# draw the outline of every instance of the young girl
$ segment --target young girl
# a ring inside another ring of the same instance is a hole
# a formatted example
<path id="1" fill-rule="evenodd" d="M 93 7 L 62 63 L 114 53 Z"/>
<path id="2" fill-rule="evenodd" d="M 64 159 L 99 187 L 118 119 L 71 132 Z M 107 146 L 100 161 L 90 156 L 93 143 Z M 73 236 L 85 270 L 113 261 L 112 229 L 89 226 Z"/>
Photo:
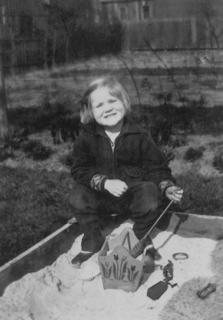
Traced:
<path id="1" fill-rule="evenodd" d="M 128 95 L 120 83 L 114 77 L 105 77 L 92 82 L 89 86 L 82 100 L 81 111 L 81 118 L 83 125 L 82 132 L 74 143 L 73 162 L 71 173 L 74 179 L 74 188 L 71 198 L 71 202 L 74 208 L 76 217 L 84 233 L 82 241 L 82 252 L 73 259 L 73 263 L 78 266 L 95 252 L 99 251 L 104 241 L 100 228 L 100 217 L 109 213 L 128 212 L 134 223 L 133 228 L 135 234 L 138 239 L 142 238 L 150 226 L 159 214 L 159 208 L 164 197 L 177 202 L 182 198 L 183 190 L 176 186 L 166 160 L 154 143 L 149 133 L 131 119 L 131 108 Z"/>

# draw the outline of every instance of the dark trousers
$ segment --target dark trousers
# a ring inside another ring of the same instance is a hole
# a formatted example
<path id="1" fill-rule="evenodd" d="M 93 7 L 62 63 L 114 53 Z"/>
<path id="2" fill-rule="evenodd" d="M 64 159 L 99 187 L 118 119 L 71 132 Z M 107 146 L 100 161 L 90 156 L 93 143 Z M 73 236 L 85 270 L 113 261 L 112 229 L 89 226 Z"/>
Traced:
<path id="1" fill-rule="evenodd" d="M 134 182 L 127 186 L 130 188 L 120 197 L 116 197 L 107 192 L 99 192 L 80 184 L 74 182 L 74 186 L 70 201 L 74 209 L 74 213 L 77 220 L 84 229 L 87 230 L 87 225 L 95 225 L 95 228 L 99 226 L 101 217 L 115 213 L 128 215 L 133 220 L 134 224 L 133 229 L 138 239 L 142 238 L 150 226 L 158 216 L 160 211 L 159 208 L 162 203 L 162 198 L 157 186 L 153 182 L 143 181 L 141 182 Z"/>

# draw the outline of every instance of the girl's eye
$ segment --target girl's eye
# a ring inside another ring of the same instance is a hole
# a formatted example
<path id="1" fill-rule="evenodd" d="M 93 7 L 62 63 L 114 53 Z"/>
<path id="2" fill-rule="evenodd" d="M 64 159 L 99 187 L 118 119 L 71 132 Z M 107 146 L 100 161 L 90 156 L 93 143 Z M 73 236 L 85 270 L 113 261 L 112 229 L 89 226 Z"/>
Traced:
<path id="1" fill-rule="evenodd" d="M 116 101 L 116 99 L 111 99 L 110 98 L 109 103 L 115 103 Z"/>

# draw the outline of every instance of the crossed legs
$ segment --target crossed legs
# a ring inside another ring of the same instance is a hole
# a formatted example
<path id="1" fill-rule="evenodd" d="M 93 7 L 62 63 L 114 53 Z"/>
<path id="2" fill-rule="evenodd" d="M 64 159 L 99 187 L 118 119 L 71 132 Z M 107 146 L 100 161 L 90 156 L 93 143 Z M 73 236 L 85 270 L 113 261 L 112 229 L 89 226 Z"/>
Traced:
<path id="1" fill-rule="evenodd" d="M 122 197 L 118 198 L 106 193 L 97 192 L 85 186 L 75 182 L 70 201 L 74 209 L 74 214 L 81 226 L 84 236 L 82 243 L 82 249 L 88 251 L 98 251 L 104 240 L 100 231 L 100 214 L 114 213 L 117 209 L 120 212 L 127 209 L 130 213 L 130 217 L 134 223 L 133 229 L 138 239 L 142 238 L 151 224 L 156 218 L 158 214 L 158 206 L 159 208 L 161 198 L 157 187 L 154 183 L 146 181 L 142 182 L 134 182 L 129 185 L 129 189 Z"/>

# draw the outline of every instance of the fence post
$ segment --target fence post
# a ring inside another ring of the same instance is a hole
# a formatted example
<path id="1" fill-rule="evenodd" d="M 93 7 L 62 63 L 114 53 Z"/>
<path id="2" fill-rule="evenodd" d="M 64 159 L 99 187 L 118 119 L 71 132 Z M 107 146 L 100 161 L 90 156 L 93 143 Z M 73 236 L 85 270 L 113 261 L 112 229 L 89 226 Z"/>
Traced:
<path id="1" fill-rule="evenodd" d="M 190 19 L 191 29 L 191 40 L 193 48 L 195 46 L 196 48 L 197 40 L 197 26 L 196 22 L 197 22 L 195 17 L 191 17 Z"/>
<path id="2" fill-rule="evenodd" d="M 130 49 L 130 32 L 129 28 L 130 30 L 129 24 L 130 23 L 126 22 L 124 23 L 123 24 L 123 38 L 122 51 L 124 48 L 124 51 L 129 51 Z"/>

